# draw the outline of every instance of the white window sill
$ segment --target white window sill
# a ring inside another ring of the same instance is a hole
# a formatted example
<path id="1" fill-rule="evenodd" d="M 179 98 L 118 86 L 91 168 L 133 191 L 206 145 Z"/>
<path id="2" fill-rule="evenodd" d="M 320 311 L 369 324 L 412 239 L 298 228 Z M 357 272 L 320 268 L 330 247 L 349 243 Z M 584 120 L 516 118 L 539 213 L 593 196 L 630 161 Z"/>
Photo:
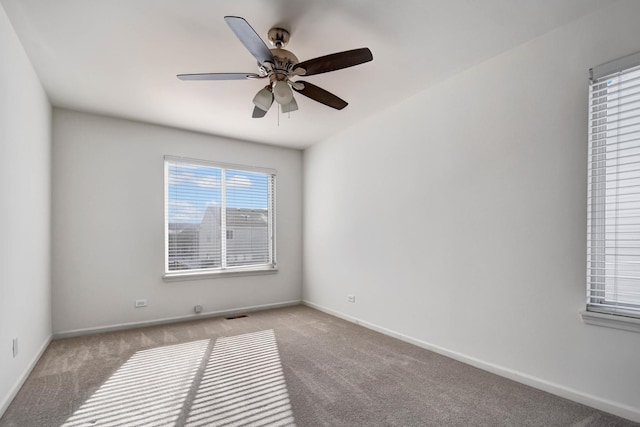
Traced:
<path id="1" fill-rule="evenodd" d="M 259 268 L 238 268 L 215 271 L 206 271 L 188 272 L 182 271 L 178 272 L 166 273 L 162 276 L 164 281 L 173 281 L 196 280 L 218 278 L 222 278 L 242 276 L 260 275 L 277 273 L 278 269 L 275 267 L 261 267 Z"/>
<path id="2" fill-rule="evenodd" d="M 580 312 L 583 322 L 587 324 L 612 328 L 636 332 L 640 332 L 640 319 L 636 318 L 590 311 L 582 311 Z"/>

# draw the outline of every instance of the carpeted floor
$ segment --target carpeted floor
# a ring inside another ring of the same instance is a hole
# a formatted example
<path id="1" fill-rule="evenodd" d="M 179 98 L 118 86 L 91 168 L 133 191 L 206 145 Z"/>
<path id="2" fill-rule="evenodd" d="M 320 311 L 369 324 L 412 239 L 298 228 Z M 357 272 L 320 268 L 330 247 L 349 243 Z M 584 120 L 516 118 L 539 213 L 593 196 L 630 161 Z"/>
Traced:
<path id="1" fill-rule="evenodd" d="M 53 341 L 0 421 L 0 426 L 223 426 L 240 425 L 261 426 L 284 425 L 311 426 L 626 426 L 639 425 L 483 371 L 303 306 L 251 313 L 237 319 L 213 318 Z"/>

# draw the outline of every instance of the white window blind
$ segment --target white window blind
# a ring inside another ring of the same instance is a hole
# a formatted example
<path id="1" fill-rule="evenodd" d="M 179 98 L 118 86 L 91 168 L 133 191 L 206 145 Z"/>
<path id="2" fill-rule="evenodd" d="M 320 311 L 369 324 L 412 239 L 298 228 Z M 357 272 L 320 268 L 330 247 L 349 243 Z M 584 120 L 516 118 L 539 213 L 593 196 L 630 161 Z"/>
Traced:
<path id="1" fill-rule="evenodd" d="M 640 65 L 640 56 L 635 55 L 593 69 L 590 85 L 589 120 L 588 211 L 587 310 L 640 318 Z"/>
<path id="2" fill-rule="evenodd" d="M 165 162 L 165 274 L 177 273 L 214 272 L 228 270 L 275 268 L 274 209 L 275 172 L 185 159 L 166 157 Z"/>

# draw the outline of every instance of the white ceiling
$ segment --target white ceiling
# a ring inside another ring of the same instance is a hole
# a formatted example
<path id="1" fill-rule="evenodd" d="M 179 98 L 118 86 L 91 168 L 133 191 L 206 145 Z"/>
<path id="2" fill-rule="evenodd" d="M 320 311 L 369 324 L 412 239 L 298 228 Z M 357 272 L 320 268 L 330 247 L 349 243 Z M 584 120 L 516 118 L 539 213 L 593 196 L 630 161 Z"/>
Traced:
<path id="1" fill-rule="evenodd" d="M 392 2 L 384 0 L 61 0 L 0 0 L 23 44 L 54 106 L 126 118 L 263 143 L 299 148 L 305 148 L 393 105 L 440 80 L 613 2 L 609 0 L 411 0 Z M 252 98 L 265 81 L 180 81 L 174 75 L 181 73 L 218 72 L 256 72 L 256 62 L 223 20 L 224 15 L 243 16 L 263 39 L 271 27 L 278 26 L 291 30 L 291 41 L 287 47 L 302 61 L 335 52 L 368 46 L 374 54 L 373 62 L 325 74 L 307 77 L 309 81 L 345 99 L 350 105 L 338 112 L 297 94 L 299 110 L 288 116 L 277 113 L 273 107 L 263 119 L 252 119 Z"/>

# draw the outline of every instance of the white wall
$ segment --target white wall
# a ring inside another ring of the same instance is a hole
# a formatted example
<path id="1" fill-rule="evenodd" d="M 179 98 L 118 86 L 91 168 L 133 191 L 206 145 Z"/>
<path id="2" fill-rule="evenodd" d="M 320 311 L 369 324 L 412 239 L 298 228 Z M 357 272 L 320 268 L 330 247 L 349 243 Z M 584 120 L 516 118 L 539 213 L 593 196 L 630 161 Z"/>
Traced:
<path id="1" fill-rule="evenodd" d="M 122 324 L 153 321 L 193 315 L 193 305 L 203 305 L 203 314 L 242 308 L 284 303 L 301 300 L 302 156 L 301 151 L 254 144 L 146 124 L 63 110 L 55 108 L 53 118 L 53 329 L 57 333 L 116 326 Z M 165 282 L 162 278 L 164 263 L 164 173 L 163 158 L 168 155 L 277 169 L 277 192 L 278 272 L 274 274 Z M 148 307 L 134 309 L 134 299 L 148 298 Z"/>
<path id="2" fill-rule="evenodd" d="M 35 361 L 51 337 L 50 247 L 50 235 L 51 109 L 48 99 L 1 5 L 0 6 L 0 234 L 0 417 L 8 405 Z M 13 359 L 12 338 L 18 338 L 18 355 Z"/>
<path id="3" fill-rule="evenodd" d="M 586 246 L 587 71 L 590 67 L 640 50 L 640 2 L 622 1 L 609 10 L 592 14 L 455 76 L 372 119 L 304 152 L 304 299 L 315 306 L 397 334 L 491 370 L 640 421 L 640 334 L 583 324 L 579 315 L 585 304 Z M 356 294 L 356 304 L 347 303 L 347 294 Z"/>

